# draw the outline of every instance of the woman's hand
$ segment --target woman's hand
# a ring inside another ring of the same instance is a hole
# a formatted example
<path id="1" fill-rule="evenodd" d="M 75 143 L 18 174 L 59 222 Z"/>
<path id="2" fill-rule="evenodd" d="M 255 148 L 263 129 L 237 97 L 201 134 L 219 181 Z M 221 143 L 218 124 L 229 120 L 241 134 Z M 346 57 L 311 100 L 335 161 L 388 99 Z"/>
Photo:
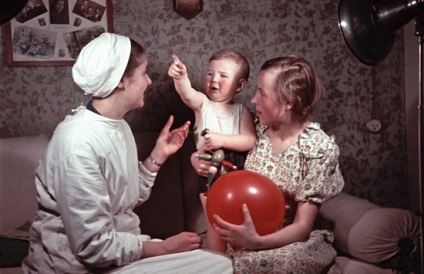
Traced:
<path id="1" fill-rule="evenodd" d="M 248 208 L 246 204 L 243 204 L 242 209 L 244 217 L 244 221 L 241 225 L 232 224 L 223 220 L 219 216 L 215 215 L 216 224 L 213 224 L 216 232 L 221 238 L 227 242 L 232 246 L 237 249 L 248 249 L 253 250 L 258 249 L 258 245 L 261 237 L 256 230 Z"/>
<path id="2" fill-rule="evenodd" d="M 173 154 L 181 148 L 188 134 L 189 130 L 190 121 L 188 121 L 183 125 L 178 128 L 171 131 L 170 130 L 174 120 L 174 117 L 171 115 L 168 120 L 164 127 L 161 131 L 159 135 L 154 148 L 151 153 L 151 157 L 157 162 L 161 164 L 165 162 L 167 158 Z"/>
<path id="3" fill-rule="evenodd" d="M 155 241 L 149 241 L 143 242 L 142 258 L 144 258 L 163 255 L 182 252 L 193 250 L 199 248 L 201 244 L 201 238 L 196 233 L 192 232 L 181 232 L 181 233 L 170 237 L 164 240 L 159 242 Z"/>
<path id="4" fill-rule="evenodd" d="M 170 237 L 166 239 L 162 242 L 167 254 L 182 252 L 193 250 L 199 248 L 201 244 L 201 237 L 199 237 L 196 233 L 192 232 L 183 232 L 181 233 Z"/>
<path id="5" fill-rule="evenodd" d="M 225 221 L 215 215 L 214 218 L 216 221 L 214 225 L 215 231 L 221 239 L 226 241 L 236 249 L 260 250 L 280 247 L 297 242 L 302 242 L 307 240 L 313 228 L 317 214 L 318 214 L 319 206 L 311 202 L 299 202 L 297 208 L 295 217 L 293 223 L 281 229 L 266 235 L 259 235 L 256 230 L 247 206 L 245 204 L 242 206 L 242 210 L 244 217 L 244 222 L 239 225 L 232 224 Z"/>

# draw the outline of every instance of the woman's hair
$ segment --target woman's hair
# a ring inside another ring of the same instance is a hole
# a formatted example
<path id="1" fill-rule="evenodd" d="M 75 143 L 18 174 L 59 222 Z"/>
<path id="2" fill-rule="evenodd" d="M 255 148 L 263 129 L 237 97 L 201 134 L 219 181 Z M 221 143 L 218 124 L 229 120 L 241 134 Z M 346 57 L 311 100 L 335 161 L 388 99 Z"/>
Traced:
<path id="1" fill-rule="evenodd" d="M 136 68 L 145 60 L 145 51 L 143 47 L 137 42 L 134 40 L 130 38 L 131 48 L 130 56 L 128 62 L 127 66 L 124 73 L 124 76 L 130 77 L 133 73 Z"/>
<path id="2" fill-rule="evenodd" d="M 247 81 L 249 77 L 250 72 L 250 68 L 249 64 L 247 60 L 243 55 L 236 51 L 232 50 L 219 50 L 213 54 L 209 60 L 209 62 L 213 61 L 214 60 L 221 60 L 228 59 L 233 61 L 237 64 L 240 65 L 239 73 L 240 77 L 246 80 Z"/>
<path id="3" fill-rule="evenodd" d="M 303 58 L 293 55 L 274 58 L 267 61 L 263 64 L 260 70 L 262 71 L 269 70 L 277 70 L 277 75 L 275 85 L 274 87 L 281 102 L 285 101 L 293 103 L 292 114 L 296 119 L 302 122 L 310 119 L 313 113 L 315 105 L 322 91 L 322 84 L 315 71 L 308 61 Z"/>

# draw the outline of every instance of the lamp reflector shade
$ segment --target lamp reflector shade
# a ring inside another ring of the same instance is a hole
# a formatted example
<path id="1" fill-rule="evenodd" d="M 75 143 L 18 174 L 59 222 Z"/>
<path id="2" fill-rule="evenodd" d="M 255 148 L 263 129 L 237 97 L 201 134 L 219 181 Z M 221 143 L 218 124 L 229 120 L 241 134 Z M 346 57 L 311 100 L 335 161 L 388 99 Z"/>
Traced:
<path id="1" fill-rule="evenodd" d="M 366 0 L 341 0 L 339 6 L 339 25 L 346 45 L 356 58 L 363 63 L 369 65 L 375 65 L 389 54 L 394 45 L 396 36 L 396 31 L 414 18 L 415 14 L 423 13 L 422 2 L 400 0 L 388 1 Z"/>

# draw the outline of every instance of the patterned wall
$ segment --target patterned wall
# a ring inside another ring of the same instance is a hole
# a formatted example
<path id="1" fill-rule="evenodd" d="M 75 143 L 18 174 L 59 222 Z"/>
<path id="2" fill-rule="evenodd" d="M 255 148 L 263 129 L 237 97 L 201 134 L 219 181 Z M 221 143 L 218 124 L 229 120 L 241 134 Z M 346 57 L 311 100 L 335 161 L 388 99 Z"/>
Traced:
<path id="1" fill-rule="evenodd" d="M 361 64 L 350 54 L 345 46 L 338 28 L 338 2 L 327 0 L 299 0 L 295 1 L 267 0 L 260 1 L 234 0 L 204 0 L 204 11 L 191 20 L 186 20 L 173 11 L 172 0 L 149 1 L 145 0 L 113 0 L 114 10 L 114 27 L 116 33 L 127 35 L 140 42 L 148 50 L 149 70 L 153 83 L 146 97 L 146 106 L 127 115 L 127 119 L 135 131 L 158 131 L 170 114 L 175 114 L 178 124 L 193 117 L 191 111 L 184 106 L 174 90 L 167 73 L 172 54 L 176 54 L 187 64 L 194 87 L 200 88 L 209 56 L 215 51 L 222 48 L 232 48 L 244 53 L 251 63 L 251 77 L 245 90 L 238 96 L 238 100 L 252 107 L 250 103 L 260 65 L 267 59 L 284 54 L 298 54 L 306 57 L 317 68 L 326 88 L 317 109 L 315 117 L 327 132 L 335 135 L 341 150 L 341 166 L 346 182 L 346 191 L 382 205 L 407 206 L 406 157 L 405 139 L 404 80 L 402 37 L 400 32 L 394 49 L 381 64 L 371 67 Z M 26 67 L 10 68 L 5 65 L 4 31 L 2 30 L 0 47 L 2 59 L 0 67 L 0 138 L 32 134 L 50 133 L 71 109 L 88 100 L 72 81 L 70 67 Z M 379 133 L 369 133 L 364 126 L 371 118 L 381 119 L 383 127 Z"/>

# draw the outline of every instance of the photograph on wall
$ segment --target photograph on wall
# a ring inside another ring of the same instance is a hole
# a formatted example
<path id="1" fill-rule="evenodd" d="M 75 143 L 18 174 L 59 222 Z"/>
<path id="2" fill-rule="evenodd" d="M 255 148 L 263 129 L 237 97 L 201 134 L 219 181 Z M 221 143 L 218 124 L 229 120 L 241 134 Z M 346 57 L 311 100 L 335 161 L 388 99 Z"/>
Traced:
<path id="1" fill-rule="evenodd" d="M 5 26 L 7 62 L 9 66 L 71 66 L 77 57 L 80 50 L 90 41 L 104 32 L 113 32 L 112 11 L 112 7 L 111 0 L 29 0 L 23 9 L 11 20 Z"/>

